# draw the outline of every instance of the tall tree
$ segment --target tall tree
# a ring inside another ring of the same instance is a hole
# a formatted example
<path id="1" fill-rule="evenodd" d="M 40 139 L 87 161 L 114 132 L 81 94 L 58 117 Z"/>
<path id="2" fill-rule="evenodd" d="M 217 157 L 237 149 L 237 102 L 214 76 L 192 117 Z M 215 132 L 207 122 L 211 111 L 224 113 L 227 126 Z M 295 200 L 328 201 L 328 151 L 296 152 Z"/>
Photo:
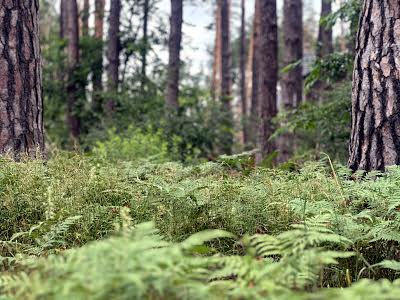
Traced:
<path id="1" fill-rule="evenodd" d="M 39 41 L 38 0 L 30 1 L 29 5 L 22 0 L 14 1 L 0 1 L 0 34 L 1 38 L 0 57 L 0 152 L 13 154 L 16 159 L 21 154 L 27 154 L 33 157 L 39 151 L 44 152 L 43 123 L 43 105 L 41 79 L 41 62 Z"/>
<path id="2" fill-rule="evenodd" d="M 275 150 L 275 145 L 269 139 L 273 132 L 273 128 L 272 119 L 277 115 L 277 92 L 278 70 L 278 40 L 277 23 L 276 0 L 264 0 L 260 2 L 260 27 L 259 70 L 258 94 L 260 107 L 257 143 L 259 150 L 256 157 L 257 163 L 261 163 L 263 159 Z"/>
<path id="3" fill-rule="evenodd" d="M 399 55 L 397 46 L 400 42 L 400 37 L 398 33 L 398 24 L 400 24 L 400 2 L 388 0 L 369 0 L 364 2 L 361 14 L 356 44 L 356 53 L 353 76 L 352 109 L 352 127 L 349 151 L 349 167 L 354 170 L 383 170 L 387 166 L 400 164 L 400 84 L 399 80 L 400 68 L 397 61 Z"/>
<path id="4" fill-rule="evenodd" d="M 300 62 L 303 57 L 303 25 L 302 0 L 284 0 L 284 7 L 283 30 L 284 39 L 283 60 L 285 66 L 292 65 L 294 66 L 282 76 L 282 97 L 283 107 L 286 109 L 290 109 L 298 106 L 302 102 L 303 90 L 302 65 Z"/>
<path id="5" fill-rule="evenodd" d="M 240 93 L 242 112 L 243 139 L 244 144 L 247 144 L 248 140 L 247 121 L 247 97 L 246 86 L 247 88 L 246 81 L 246 11 L 245 0 L 241 0 L 241 15 L 240 38 L 240 50 L 239 57 L 240 63 L 239 61 L 240 67 Z"/>
<path id="6" fill-rule="evenodd" d="M 168 70 L 167 83 L 165 95 L 166 99 L 166 103 L 168 107 L 177 110 L 179 105 L 178 99 L 179 93 L 179 79 L 180 61 L 180 57 L 182 34 L 183 12 L 183 0 L 171 0 L 170 32 L 169 41 L 169 57 Z"/>
<path id="7" fill-rule="evenodd" d="M 108 44 L 108 50 L 107 54 L 108 64 L 107 72 L 108 78 L 108 91 L 118 91 L 119 75 L 119 66 L 120 44 L 120 24 L 121 2 L 120 0 L 111 0 L 109 21 Z M 106 108 L 110 113 L 114 111 L 115 107 L 114 101 L 108 100 Z"/>
<path id="8" fill-rule="evenodd" d="M 284 0 L 283 19 L 283 35 L 284 39 L 283 60 L 285 66 L 291 66 L 287 72 L 283 74 L 281 85 L 282 86 L 281 95 L 282 102 L 281 109 L 288 110 L 295 108 L 301 103 L 303 95 L 303 89 L 302 66 L 301 61 L 303 57 L 303 13 L 302 0 Z M 278 140 L 279 155 L 278 160 L 281 162 L 288 161 L 294 150 L 294 137 L 289 134 L 283 134 Z"/>
<path id="9" fill-rule="evenodd" d="M 92 78 L 93 82 L 94 102 L 95 107 L 100 109 L 99 101 L 99 93 L 101 93 L 103 88 L 102 84 L 103 66 L 103 47 L 104 25 L 104 20 L 105 0 L 95 0 L 95 11 L 94 18 L 95 22 L 94 31 L 94 35 L 96 42 L 98 45 L 98 53 L 97 51 L 95 62 L 93 63 L 92 70 L 93 77 Z"/>
<path id="10" fill-rule="evenodd" d="M 78 93 L 79 87 L 76 78 L 76 72 L 79 62 L 79 31 L 78 8 L 76 0 L 66 0 L 67 32 L 65 32 L 65 37 L 67 40 L 67 57 L 68 71 L 67 94 L 67 123 L 69 130 L 70 137 L 75 141 L 77 140 L 80 134 L 80 119 L 78 115 Z"/>
<path id="11" fill-rule="evenodd" d="M 89 32 L 89 25 L 90 9 L 90 5 L 89 0 L 83 0 L 83 8 L 81 13 L 82 27 L 82 35 L 84 36 L 88 36 Z"/>
<path id="12" fill-rule="evenodd" d="M 148 41 L 148 26 L 149 16 L 150 4 L 150 0 L 144 0 L 143 5 L 143 36 L 142 40 L 141 57 L 141 62 L 142 66 L 141 73 L 141 80 L 142 80 L 141 84 L 142 88 L 144 88 L 147 76 L 147 63 Z"/>
<path id="13" fill-rule="evenodd" d="M 333 51 L 333 37 L 332 28 L 327 26 L 321 22 L 326 17 L 330 14 L 332 13 L 332 0 L 321 0 L 321 10 L 319 30 L 318 37 L 317 51 L 316 53 L 319 58 L 326 56 L 332 53 Z"/>
<path id="14" fill-rule="evenodd" d="M 260 56 L 260 35 L 261 25 L 260 4 L 260 0 L 255 0 L 255 10 L 253 22 L 252 42 L 251 59 L 252 60 L 251 65 L 252 65 L 251 78 L 252 83 L 251 90 L 251 104 L 249 133 L 252 144 L 257 144 L 256 140 L 258 128 L 259 106 L 259 99 L 258 94 L 259 88 L 260 64 L 259 66 Z"/>
<path id="15" fill-rule="evenodd" d="M 230 29 L 230 18 L 231 0 L 219 0 L 221 15 L 221 52 L 222 56 L 221 61 L 221 71 L 222 75 L 221 82 L 221 96 L 220 98 L 222 102 L 224 118 L 224 127 L 227 131 L 224 137 L 223 145 L 223 149 L 224 153 L 230 154 L 232 150 L 233 136 L 231 132 L 231 128 L 233 127 L 233 118 L 231 104 L 231 91 L 232 87 L 231 68 L 231 52 Z"/>
<path id="16" fill-rule="evenodd" d="M 221 69 L 221 60 L 222 56 L 221 51 L 221 8 L 218 2 L 215 12 L 215 38 L 214 47 L 213 70 L 211 82 L 211 90 L 212 98 L 215 100 L 216 97 L 220 95 Z"/>
<path id="17" fill-rule="evenodd" d="M 67 13 L 67 0 L 61 0 L 60 3 L 60 38 L 63 39 L 64 39 L 67 31 L 67 20 L 68 22 Z"/>

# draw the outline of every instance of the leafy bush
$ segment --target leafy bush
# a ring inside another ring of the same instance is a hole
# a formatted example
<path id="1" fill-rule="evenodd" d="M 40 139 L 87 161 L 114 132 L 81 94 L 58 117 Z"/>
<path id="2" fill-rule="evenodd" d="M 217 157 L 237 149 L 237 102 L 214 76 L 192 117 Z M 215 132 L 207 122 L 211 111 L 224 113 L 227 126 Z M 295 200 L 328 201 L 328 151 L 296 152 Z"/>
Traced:
<path id="1" fill-rule="evenodd" d="M 143 161 L 159 162 L 164 162 L 172 159 L 173 155 L 168 148 L 168 143 L 163 140 L 162 133 L 159 132 L 155 133 L 147 133 L 139 129 L 134 129 L 131 127 L 122 134 L 117 135 L 115 129 L 108 131 L 108 138 L 104 141 L 97 141 L 93 151 L 94 155 L 104 160 L 115 161 L 124 161 L 138 163 L 143 163 Z"/>

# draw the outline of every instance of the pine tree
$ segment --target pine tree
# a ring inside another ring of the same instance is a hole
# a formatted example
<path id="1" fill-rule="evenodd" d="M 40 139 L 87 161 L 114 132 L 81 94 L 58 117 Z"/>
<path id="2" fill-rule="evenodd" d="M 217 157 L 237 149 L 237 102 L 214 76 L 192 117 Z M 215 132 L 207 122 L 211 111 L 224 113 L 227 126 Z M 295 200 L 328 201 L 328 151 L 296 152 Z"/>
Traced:
<path id="1" fill-rule="evenodd" d="M 43 120 L 43 107 L 41 73 L 41 61 L 39 41 L 38 0 L 30 1 L 30 5 L 21 0 L 14 1 L 0 1 L 0 34 L 1 38 L 0 55 L 0 153 L 11 153 L 16 159 L 21 154 L 27 154 L 33 157 L 39 151 L 44 153 Z"/>

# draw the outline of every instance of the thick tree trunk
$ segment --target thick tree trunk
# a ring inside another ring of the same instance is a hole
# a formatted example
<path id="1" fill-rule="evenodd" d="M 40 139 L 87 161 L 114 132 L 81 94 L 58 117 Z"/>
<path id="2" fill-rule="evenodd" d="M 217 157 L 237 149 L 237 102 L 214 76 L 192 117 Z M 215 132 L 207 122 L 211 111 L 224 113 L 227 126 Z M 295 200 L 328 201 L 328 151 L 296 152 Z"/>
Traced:
<path id="1" fill-rule="evenodd" d="M 325 57 L 333 52 L 333 36 L 332 29 L 331 27 L 327 28 L 327 27 L 321 24 L 319 26 L 318 40 L 317 51 L 316 53 L 319 58 Z M 320 18 L 321 20 L 327 16 L 332 13 L 332 0 L 321 0 L 321 13 Z"/>
<path id="2" fill-rule="evenodd" d="M 221 83 L 221 96 L 220 98 L 223 106 L 224 122 L 223 127 L 227 130 L 224 136 L 223 147 L 223 152 L 229 155 L 232 151 L 233 139 L 232 129 L 233 131 L 233 117 L 231 105 L 231 91 L 232 87 L 231 68 L 231 52 L 230 29 L 230 18 L 231 0 L 219 0 L 221 9 L 221 52 L 222 56 L 221 61 L 221 70 L 222 74 Z"/>
<path id="3" fill-rule="evenodd" d="M 296 63 L 303 58 L 303 33 L 302 0 L 285 0 L 284 5 L 283 33 L 284 37 L 284 49 L 283 58 L 285 66 Z M 282 102 L 284 109 L 291 109 L 296 107 L 301 103 L 303 95 L 302 65 L 300 64 L 283 75 L 282 82 Z"/>
<path id="4" fill-rule="evenodd" d="M 255 145 L 257 144 L 257 139 L 259 111 L 259 99 L 258 94 L 259 88 L 260 64 L 260 53 L 261 55 L 260 46 L 260 31 L 261 29 L 260 0 L 255 0 L 255 11 L 253 23 L 253 29 L 252 38 L 253 42 L 252 53 L 252 81 L 251 100 L 250 123 L 249 130 L 251 143 Z"/>
<path id="5" fill-rule="evenodd" d="M 44 151 L 43 124 L 43 109 L 41 79 L 41 62 L 39 40 L 39 25 L 38 18 L 39 0 L 34 0 L 27 3 L 21 0 L 13 1 L 0 1 L 0 8 L 0 107 L 0 153 L 11 153 L 16 159 L 21 154 L 27 154 L 32 157 L 39 153 Z"/>
<path id="6" fill-rule="evenodd" d="M 78 102 L 78 95 L 79 87 L 76 78 L 76 71 L 79 61 L 79 33 L 78 8 L 76 0 L 68 0 L 66 5 L 67 23 L 67 32 L 64 33 L 67 40 L 67 55 L 68 71 L 67 94 L 68 97 L 67 102 L 67 123 L 69 130 L 70 137 L 76 142 L 80 134 L 80 119 L 78 115 L 78 110 L 77 106 Z"/>
<path id="7" fill-rule="evenodd" d="M 144 87 L 146 82 L 147 76 L 147 63 L 148 41 L 148 26 L 150 5 L 149 2 L 151 0 L 144 0 L 143 7 L 143 35 L 141 53 L 141 62 L 142 66 L 141 73 L 141 84 L 142 90 Z"/>
<path id="8" fill-rule="evenodd" d="M 243 143 L 247 145 L 248 139 L 248 135 L 247 126 L 248 128 L 247 119 L 247 103 L 246 80 L 246 13 L 245 0 L 241 0 L 241 15 L 240 38 L 240 55 L 239 53 L 240 59 L 240 92 L 242 113 L 242 117 Z"/>
<path id="9" fill-rule="evenodd" d="M 179 106 L 178 98 L 179 96 L 179 81 L 180 61 L 180 57 L 182 34 L 183 12 L 183 0 L 171 0 L 170 32 L 169 41 L 169 59 L 167 80 L 166 93 L 165 91 L 166 102 L 167 106 L 172 109 L 177 110 Z"/>
<path id="10" fill-rule="evenodd" d="M 352 109 L 352 128 L 349 152 L 349 167 L 353 170 L 383 170 L 387 166 L 400 164 L 400 83 L 399 79 L 400 69 L 398 59 L 400 54 L 398 45 L 400 44 L 400 5 L 399 1 L 383 0 L 364 0 L 357 37 L 356 50 L 353 78 Z"/>
<path id="11" fill-rule="evenodd" d="M 303 27 L 302 0 L 284 0 L 284 11 L 283 26 L 284 44 L 283 59 L 285 67 L 299 62 L 303 57 Z M 282 101 L 280 109 L 286 110 L 290 110 L 297 107 L 301 103 L 303 95 L 302 63 L 283 74 L 281 83 L 282 83 L 281 97 Z M 291 134 L 284 134 L 278 138 L 279 157 L 278 158 L 279 162 L 284 162 L 288 160 L 293 153 L 295 145 L 294 138 Z"/>
<path id="12" fill-rule="evenodd" d="M 277 23 L 276 0 L 265 0 L 260 2 L 260 7 L 259 11 L 261 16 L 260 21 L 260 54 L 259 68 L 260 74 L 258 87 L 259 87 L 258 93 L 260 108 L 259 122 L 257 139 L 259 151 L 256 156 L 257 163 L 261 163 L 263 159 L 275 150 L 275 145 L 269 139 L 273 132 L 273 128 L 272 119 L 277 115 L 277 91 L 278 69 L 278 44 Z"/>
<path id="13" fill-rule="evenodd" d="M 94 36 L 99 47 L 98 52 L 96 55 L 96 59 L 92 67 L 92 71 L 93 89 L 94 95 L 93 99 L 94 103 L 95 110 L 100 110 L 101 105 L 99 104 L 100 100 L 99 94 L 102 92 L 103 88 L 102 82 L 103 68 L 103 47 L 104 25 L 104 18 L 105 0 L 95 0 L 95 19 Z"/>
<path id="14" fill-rule="evenodd" d="M 109 20 L 108 46 L 107 59 L 108 57 L 108 66 L 107 70 L 108 80 L 108 91 L 118 91 L 119 75 L 119 63 L 120 45 L 119 30 L 120 24 L 121 0 L 111 0 L 111 6 Z M 113 112 L 115 108 L 115 104 L 113 100 L 108 100 L 106 109 L 109 113 Z"/>

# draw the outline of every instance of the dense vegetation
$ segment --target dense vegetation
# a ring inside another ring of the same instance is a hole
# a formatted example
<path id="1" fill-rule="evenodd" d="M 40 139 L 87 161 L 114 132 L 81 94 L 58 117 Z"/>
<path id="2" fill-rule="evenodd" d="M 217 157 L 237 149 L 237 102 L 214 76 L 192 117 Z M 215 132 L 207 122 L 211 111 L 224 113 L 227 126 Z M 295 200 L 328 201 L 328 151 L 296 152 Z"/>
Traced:
<path id="1" fill-rule="evenodd" d="M 209 66 L 195 74 L 180 53 L 185 36 L 183 6 L 193 6 L 195 1 L 171 0 L 169 32 L 166 12 L 159 9 L 160 0 L 60 0 L 32 0 L 29 7 L 20 0 L 0 2 L 0 34 L 1 38 L 0 66 L 0 300 L 151 299 L 398 299 L 400 294 L 400 168 L 392 164 L 400 165 L 398 68 L 392 47 L 400 42 L 393 29 L 400 17 L 391 15 L 400 5 L 388 1 L 348 0 L 335 7 L 332 1 L 322 0 L 319 21 L 313 22 L 313 2 L 286 0 L 280 13 L 274 0 L 255 0 L 252 18 L 246 17 L 247 1 L 200 1 L 216 15 L 207 30 L 216 36 Z M 235 33 L 230 24 L 239 25 L 237 10 L 240 5 L 240 28 Z M 340 37 L 331 30 L 337 25 L 343 30 Z M 168 65 L 161 57 L 168 45 Z"/>
<path id="2" fill-rule="evenodd" d="M 0 172 L 2 207 L 0 211 L 1 299 L 202 299 L 206 298 L 269 299 L 394 299 L 399 291 L 400 285 L 387 279 L 397 279 L 399 230 L 399 170 L 396 166 L 384 174 L 352 174 L 345 168 L 332 165 L 327 157 L 320 162 L 307 163 L 293 171 L 252 168 L 251 158 L 247 156 L 224 157 L 219 162 L 185 166 L 179 163 L 143 163 L 104 160 L 104 156 L 55 153 L 49 161 L 28 161 L 18 164 L 3 157 Z"/>

